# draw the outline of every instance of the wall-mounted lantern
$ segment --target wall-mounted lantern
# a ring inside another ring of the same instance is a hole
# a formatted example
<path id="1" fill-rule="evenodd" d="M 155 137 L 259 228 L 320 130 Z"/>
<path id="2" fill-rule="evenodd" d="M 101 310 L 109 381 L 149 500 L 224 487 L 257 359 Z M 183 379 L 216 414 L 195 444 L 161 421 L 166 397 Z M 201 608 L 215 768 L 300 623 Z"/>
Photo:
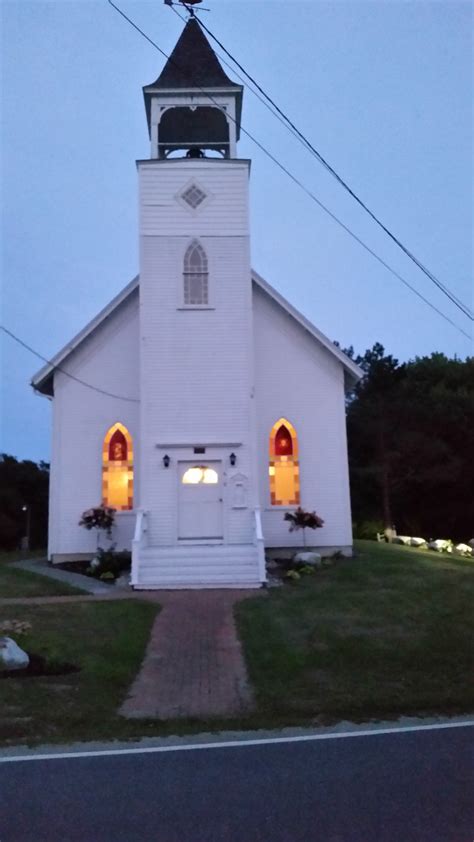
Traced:
<path id="1" fill-rule="evenodd" d="M 165 468 L 168 468 L 171 460 L 169 455 L 167 454 L 166 453 L 163 457 L 163 464 Z"/>
<path id="2" fill-rule="evenodd" d="M 231 453 L 229 458 L 230 464 L 232 467 L 235 466 L 236 462 L 236 455 L 235 453 Z"/>

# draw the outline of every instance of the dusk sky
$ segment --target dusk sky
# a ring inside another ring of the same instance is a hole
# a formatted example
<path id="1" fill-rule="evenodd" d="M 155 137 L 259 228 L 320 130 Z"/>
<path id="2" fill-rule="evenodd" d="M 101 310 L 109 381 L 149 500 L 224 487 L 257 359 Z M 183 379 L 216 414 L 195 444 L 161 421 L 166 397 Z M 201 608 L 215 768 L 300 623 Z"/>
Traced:
<path id="1" fill-rule="evenodd" d="M 472 4 L 465 2 L 300 2 L 296 0 L 205 0 L 204 22 L 270 94 L 340 174 L 418 258 L 461 299 L 472 308 Z M 92 2 L 5 0 L 2 7 L 2 323 L 48 358 L 57 353 L 138 271 L 136 159 L 149 157 L 149 142 L 141 87 L 154 81 L 164 65 L 164 58 L 120 17 L 105 0 Z M 472 343 L 411 293 L 345 233 L 243 135 L 238 148 L 239 157 L 251 158 L 251 246 L 253 267 L 331 338 L 362 352 L 378 340 L 401 361 L 436 351 L 463 357 L 473 353 Z M 241 123 L 386 261 L 468 334 L 472 325 L 389 240 L 284 127 L 246 89 Z M 50 401 L 34 394 L 28 382 L 43 363 L 2 334 L 2 420 L 0 450 L 21 458 L 50 459 Z M 116 2 L 169 55 L 184 26 L 162 0 Z"/>

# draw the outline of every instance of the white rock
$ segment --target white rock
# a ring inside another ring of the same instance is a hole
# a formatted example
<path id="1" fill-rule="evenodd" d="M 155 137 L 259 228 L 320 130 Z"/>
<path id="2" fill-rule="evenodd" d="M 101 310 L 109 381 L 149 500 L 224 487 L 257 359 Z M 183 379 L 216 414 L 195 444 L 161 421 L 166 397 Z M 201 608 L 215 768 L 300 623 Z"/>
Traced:
<path id="1" fill-rule="evenodd" d="M 468 543 L 474 551 L 474 538 L 473 538 L 469 540 Z"/>
<path id="2" fill-rule="evenodd" d="M 268 588 L 273 588 L 282 587 L 284 583 L 281 579 L 275 576 L 269 576 L 267 577 L 266 586 Z"/>
<path id="3" fill-rule="evenodd" d="M 456 545 L 455 550 L 463 554 L 470 555 L 472 555 L 473 551 L 473 547 L 469 545 L 464 543 L 459 543 L 461 544 Z"/>
<path id="4" fill-rule="evenodd" d="M 410 539 L 410 546 L 417 547 L 425 546 L 427 545 L 427 541 L 425 539 L 417 537 L 413 537 L 411 538 Z"/>
<path id="5" fill-rule="evenodd" d="M 29 663 L 29 656 L 17 644 L 14 640 L 8 637 L 0 637 L 0 668 L 6 669 L 8 670 L 23 669 L 27 667 Z"/>
<path id="6" fill-rule="evenodd" d="M 270 559 L 266 561 L 266 569 L 269 571 L 274 571 L 278 569 L 279 567 L 278 563 L 274 560 Z"/>
<path id="7" fill-rule="evenodd" d="M 303 564 L 311 566 L 320 566 L 322 563 L 322 559 L 320 554 L 315 552 L 298 552 L 293 556 L 293 561 L 296 563 Z"/>
<path id="8" fill-rule="evenodd" d="M 408 536 L 394 536 L 392 539 L 392 543 L 396 544 L 400 544 L 409 546 L 410 544 L 411 538 Z"/>
<path id="9" fill-rule="evenodd" d="M 131 574 L 128 572 L 123 572 L 115 581 L 115 587 L 121 589 L 126 589 L 130 588 Z"/>
<path id="10" fill-rule="evenodd" d="M 452 552 L 452 543 L 450 540 L 442 539 L 438 539 L 431 541 L 428 545 L 429 549 L 439 552 L 445 551 L 446 552 Z"/>

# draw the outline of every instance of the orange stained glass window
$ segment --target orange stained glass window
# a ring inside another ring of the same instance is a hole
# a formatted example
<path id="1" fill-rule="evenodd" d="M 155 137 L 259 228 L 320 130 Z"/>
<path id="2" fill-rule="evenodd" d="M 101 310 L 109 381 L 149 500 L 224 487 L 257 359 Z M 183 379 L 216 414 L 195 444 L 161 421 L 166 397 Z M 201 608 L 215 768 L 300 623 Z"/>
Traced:
<path id="1" fill-rule="evenodd" d="M 300 499 L 298 444 L 296 430 L 288 420 L 281 418 L 273 426 L 270 434 L 269 453 L 269 476 L 271 504 L 277 506 L 299 505 Z"/>
<path id="2" fill-rule="evenodd" d="M 102 500 L 104 504 L 118 510 L 129 510 L 133 508 L 133 444 L 131 435 L 125 426 L 117 422 L 107 432 L 103 442 L 102 457 Z"/>

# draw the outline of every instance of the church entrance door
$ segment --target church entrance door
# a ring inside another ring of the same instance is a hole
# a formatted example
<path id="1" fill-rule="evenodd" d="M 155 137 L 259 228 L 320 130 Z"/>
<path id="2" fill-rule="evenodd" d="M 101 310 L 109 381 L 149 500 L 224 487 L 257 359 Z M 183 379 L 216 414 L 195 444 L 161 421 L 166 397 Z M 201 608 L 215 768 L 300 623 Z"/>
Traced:
<path id="1" fill-rule="evenodd" d="M 201 540 L 210 539 L 214 540 L 223 538 L 223 510 L 222 463 L 218 461 L 210 461 L 205 463 L 195 462 L 179 462 L 179 493 L 178 538 L 184 540 Z"/>

